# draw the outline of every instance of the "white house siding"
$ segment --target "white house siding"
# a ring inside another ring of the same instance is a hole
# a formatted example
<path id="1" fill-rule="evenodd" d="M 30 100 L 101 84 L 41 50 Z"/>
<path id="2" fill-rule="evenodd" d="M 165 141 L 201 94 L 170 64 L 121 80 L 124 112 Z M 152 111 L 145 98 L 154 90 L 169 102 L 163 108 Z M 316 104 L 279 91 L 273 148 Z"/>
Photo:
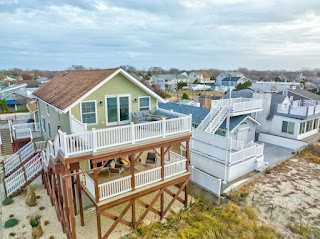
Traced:
<path id="1" fill-rule="evenodd" d="M 307 143 L 293 139 L 290 139 L 278 136 L 268 134 L 260 133 L 259 136 L 259 141 L 266 143 L 277 145 L 282 147 L 289 148 L 293 150 L 296 150 L 302 147 L 307 145 Z"/>
<path id="2" fill-rule="evenodd" d="M 230 135 L 233 139 L 240 141 L 244 141 L 244 143 L 251 142 L 249 141 L 254 141 L 255 137 L 255 130 L 256 124 L 250 120 L 246 120 L 245 123 L 240 125 L 234 129 L 233 130 Z M 245 140 L 238 138 L 239 136 L 239 132 L 243 130 L 245 130 L 247 133 L 246 140 Z M 249 128 L 247 131 L 246 128 Z"/>

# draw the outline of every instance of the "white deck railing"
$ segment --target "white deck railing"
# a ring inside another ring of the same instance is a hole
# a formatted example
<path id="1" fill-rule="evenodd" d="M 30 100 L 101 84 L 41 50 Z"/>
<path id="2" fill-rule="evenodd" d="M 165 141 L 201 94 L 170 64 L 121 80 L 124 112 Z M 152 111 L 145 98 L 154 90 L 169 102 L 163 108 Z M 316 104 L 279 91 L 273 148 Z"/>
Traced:
<path id="1" fill-rule="evenodd" d="M 71 133 L 79 133 L 86 132 L 87 130 L 87 124 L 85 124 L 81 122 L 75 118 L 71 115 L 70 118 L 70 129 Z"/>
<path id="2" fill-rule="evenodd" d="M 138 188 L 148 185 L 149 185 L 156 182 L 161 181 L 161 167 L 156 167 L 156 168 L 149 170 L 145 171 L 135 174 L 135 187 Z"/>
<path id="3" fill-rule="evenodd" d="M 4 182 L 6 186 L 7 197 L 9 197 L 11 195 L 18 189 L 23 185 L 27 182 L 26 181 L 24 175 L 24 169 L 21 167 L 11 175 L 9 177 L 5 178 Z"/>
<path id="4" fill-rule="evenodd" d="M 131 123 L 130 125 L 116 127 L 96 130 L 73 134 L 68 135 L 61 133 L 60 134 L 61 149 L 65 156 L 66 157 L 72 156 L 89 152 L 94 152 L 100 149 L 105 149 L 126 144 L 133 144 L 138 141 L 149 140 L 155 138 L 162 138 L 174 134 L 191 131 L 191 116 L 182 117 L 166 120 L 136 124 Z"/>
<path id="5" fill-rule="evenodd" d="M 168 164 L 167 163 L 164 167 L 164 177 L 165 179 L 171 177 L 178 175 L 187 171 L 186 168 L 186 159 L 172 163 Z"/>
<path id="6" fill-rule="evenodd" d="M 209 124 L 213 117 L 217 114 L 220 109 L 221 105 L 221 101 L 219 100 L 220 101 L 215 101 L 217 102 L 213 104 L 215 105 L 211 105 L 212 108 L 209 113 L 203 120 L 199 125 L 197 128 L 197 129 L 202 130 L 204 130 L 208 124 Z"/>
<path id="7" fill-rule="evenodd" d="M 94 199 L 95 197 L 95 191 L 94 182 L 92 178 L 86 173 L 83 173 L 82 176 L 81 181 L 85 186 L 89 192 L 93 197 Z M 81 169 L 80 171 L 82 171 Z"/>
<path id="8" fill-rule="evenodd" d="M 230 164 L 234 164 L 245 160 L 254 157 L 258 157 L 262 155 L 263 155 L 264 147 L 264 145 L 262 144 L 258 144 L 254 143 L 253 145 L 249 147 L 239 151 L 231 153 L 231 154 L 228 159 L 228 161 Z"/>
<path id="9" fill-rule="evenodd" d="M 44 148 L 45 150 L 46 145 L 46 141 L 37 141 L 39 142 L 35 142 L 35 148 L 36 152 L 39 152 L 43 150 Z"/>
<path id="10" fill-rule="evenodd" d="M 12 155 L 4 161 L 5 175 L 7 175 L 10 173 L 22 163 L 26 161 L 35 151 L 34 150 L 34 146 L 32 142 L 31 141 L 14 154 Z"/>
<path id="11" fill-rule="evenodd" d="M 305 118 L 311 115 L 318 114 L 320 113 L 320 102 L 318 101 L 314 101 L 310 100 L 304 101 L 299 100 L 291 102 L 291 105 L 281 104 L 277 104 L 276 107 L 276 112 L 281 114 L 285 114 L 289 116 L 291 115 L 294 116 L 298 116 L 305 117 Z"/>
<path id="12" fill-rule="evenodd" d="M 12 132 L 14 132 L 14 139 L 26 139 L 30 138 L 32 140 L 33 138 L 31 129 L 16 129 Z"/>
<path id="13" fill-rule="evenodd" d="M 100 200 L 102 200 L 121 194 L 132 190 L 131 183 L 131 181 L 132 175 L 121 178 L 108 182 L 101 184 L 99 184 L 99 192 Z"/>
<path id="14" fill-rule="evenodd" d="M 39 154 L 37 154 L 24 165 L 24 166 L 26 173 L 27 180 L 29 180 L 40 171 L 42 170 L 41 155 Z"/>
<path id="15" fill-rule="evenodd" d="M 228 103 L 231 101 L 231 114 L 233 114 L 237 113 L 237 115 L 242 112 L 256 110 L 262 110 L 262 106 L 263 102 L 262 100 L 258 100 L 251 98 L 243 98 L 239 97 L 241 98 L 231 98 L 231 100 L 229 102 L 229 99 L 213 100 L 211 102 L 211 107 L 212 109 L 218 106 L 222 107 L 230 104 Z"/>

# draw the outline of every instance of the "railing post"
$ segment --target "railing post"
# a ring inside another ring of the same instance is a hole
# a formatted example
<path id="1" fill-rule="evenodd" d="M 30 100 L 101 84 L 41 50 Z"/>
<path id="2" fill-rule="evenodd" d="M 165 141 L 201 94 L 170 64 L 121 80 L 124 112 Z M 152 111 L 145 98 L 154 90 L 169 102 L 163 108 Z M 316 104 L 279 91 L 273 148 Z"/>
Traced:
<path id="1" fill-rule="evenodd" d="M 96 152 L 97 150 L 97 144 L 96 129 L 94 128 L 92 128 L 92 140 L 93 148 L 93 152 Z"/>
<path id="2" fill-rule="evenodd" d="M 66 133 L 64 132 L 62 132 L 62 136 L 63 142 L 61 145 L 62 146 L 61 149 L 63 152 L 64 153 L 65 157 L 68 157 L 67 148 L 67 144 Z"/>
<path id="3" fill-rule="evenodd" d="M 166 125 L 165 118 L 162 118 L 162 135 L 164 139 L 166 135 Z"/>
<path id="4" fill-rule="evenodd" d="M 134 122 L 131 122 L 130 126 L 131 124 L 131 138 L 132 144 L 135 144 L 135 129 Z"/>

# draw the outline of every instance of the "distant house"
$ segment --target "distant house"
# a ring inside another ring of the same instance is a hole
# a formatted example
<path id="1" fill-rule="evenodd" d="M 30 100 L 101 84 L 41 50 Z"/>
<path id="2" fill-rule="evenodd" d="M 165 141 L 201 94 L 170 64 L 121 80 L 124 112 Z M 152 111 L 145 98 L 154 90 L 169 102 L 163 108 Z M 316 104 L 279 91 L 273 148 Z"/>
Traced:
<path id="1" fill-rule="evenodd" d="M 183 105 L 188 105 L 193 106 L 200 107 L 200 103 L 198 102 L 196 102 L 192 100 L 180 100 L 182 101 L 178 102 L 178 104 Z"/>
<path id="2" fill-rule="evenodd" d="M 163 90 L 175 90 L 177 86 L 177 84 L 181 82 L 185 83 L 189 83 L 189 78 L 183 73 L 177 73 L 175 74 L 165 74 L 155 75 L 150 78 L 149 83 L 149 84 L 153 85 L 153 84 L 157 86 L 159 88 Z"/>
<path id="3" fill-rule="evenodd" d="M 238 84 L 243 83 L 248 81 L 248 79 L 246 79 L 243 73 L 239 72 L 223 72 L 219 74 L 216 79 L 216 83 L 219 87 L 221 91 L 228 91 L 230 88 L 235 89 Z"/>
<path id="4" fill-rule="evenodd" d="M 255 92 L 254 97 L 263 99 L 264 103 L 264 110 L 256 115 L 256 119 L 261 122 L 261 126 L 257 127 L 257 131 L 259 132 L 278 136 L 297 140 L 301 140 L 318 133 L 319 129 L 320 109 L 320 96 L 311 92 L 299 88 L 286 90 L 276 94 L 274 93 L 261 94 Z"/>
<path id="5" fill-rule="evenodd" d="M 188 78 L 189 76 L 189 81 L 190 83 L 194 83 L 197 79 L 198 83 L 206 84 L 207 83 L 215 83 L 215 81 L 210 78 L 209 74 L 205 71 L 192 71 L 191 73 L 190 71 Z"/>
<path id="6" fill-rule="evenodd" d="M 26 110 L 26 106 L 32 99 L 33 98 L 31 94 L 27 89 L 27 84 L 19 84 L 17 85 L 11 85 L 0 90 L 0 99 L 5 99 L 6 103 L 8 106 L 10 111 L 15 112 L 15 111 Z"/>
<path id="7" fill-rule="evenodd" d="M 275 93 L 280 92 L 284 90 L 300 88 L 300 83 L 298 82 L 273 82 L 275 81 L 270 82 L 262 81 L 257 81 L 259 82 L 252 83 L 252 85 L 250 88 L 255 91 L 267 93 Z"/>

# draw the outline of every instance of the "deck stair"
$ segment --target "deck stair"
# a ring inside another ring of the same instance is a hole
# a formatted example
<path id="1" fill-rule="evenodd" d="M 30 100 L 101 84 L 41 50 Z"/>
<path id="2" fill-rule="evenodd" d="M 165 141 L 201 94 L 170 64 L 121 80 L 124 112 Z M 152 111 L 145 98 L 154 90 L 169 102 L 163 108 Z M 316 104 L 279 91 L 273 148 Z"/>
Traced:
<path id="1" fill-rule="evenodd" d="M 12 142 L 11 136 L 9 128 L 3 128 L 5 129 L 0 129 L 0 134 L 2 145 L 1 144 L 1 149 L 2 155 L 8 155 L 13 153 Z"/>
<path id="2" fill-rule="evenodd" d="M 36 178 L 41 174 L 43 168 L 42 165 L 42 157 L 41 150 L 46 146 L 44 141 L 35 143 L 31 141 L 11 156 L 4 160 L 3 164 L 4 174 L 4 182 L 5 192 L 7 197 L 12 197 L 16 195 L 27 186 Z"/>
<path id="3" fill-rule="evenodd" d="M 228 102 L 223 105 L 221 100 L 221 102 L 214 107 L 205 118 L 198 127 L 198 129 L 203 131 L 206 132 L 214 134 L 226 118 L 229 110 L 229 104 Z"/>

